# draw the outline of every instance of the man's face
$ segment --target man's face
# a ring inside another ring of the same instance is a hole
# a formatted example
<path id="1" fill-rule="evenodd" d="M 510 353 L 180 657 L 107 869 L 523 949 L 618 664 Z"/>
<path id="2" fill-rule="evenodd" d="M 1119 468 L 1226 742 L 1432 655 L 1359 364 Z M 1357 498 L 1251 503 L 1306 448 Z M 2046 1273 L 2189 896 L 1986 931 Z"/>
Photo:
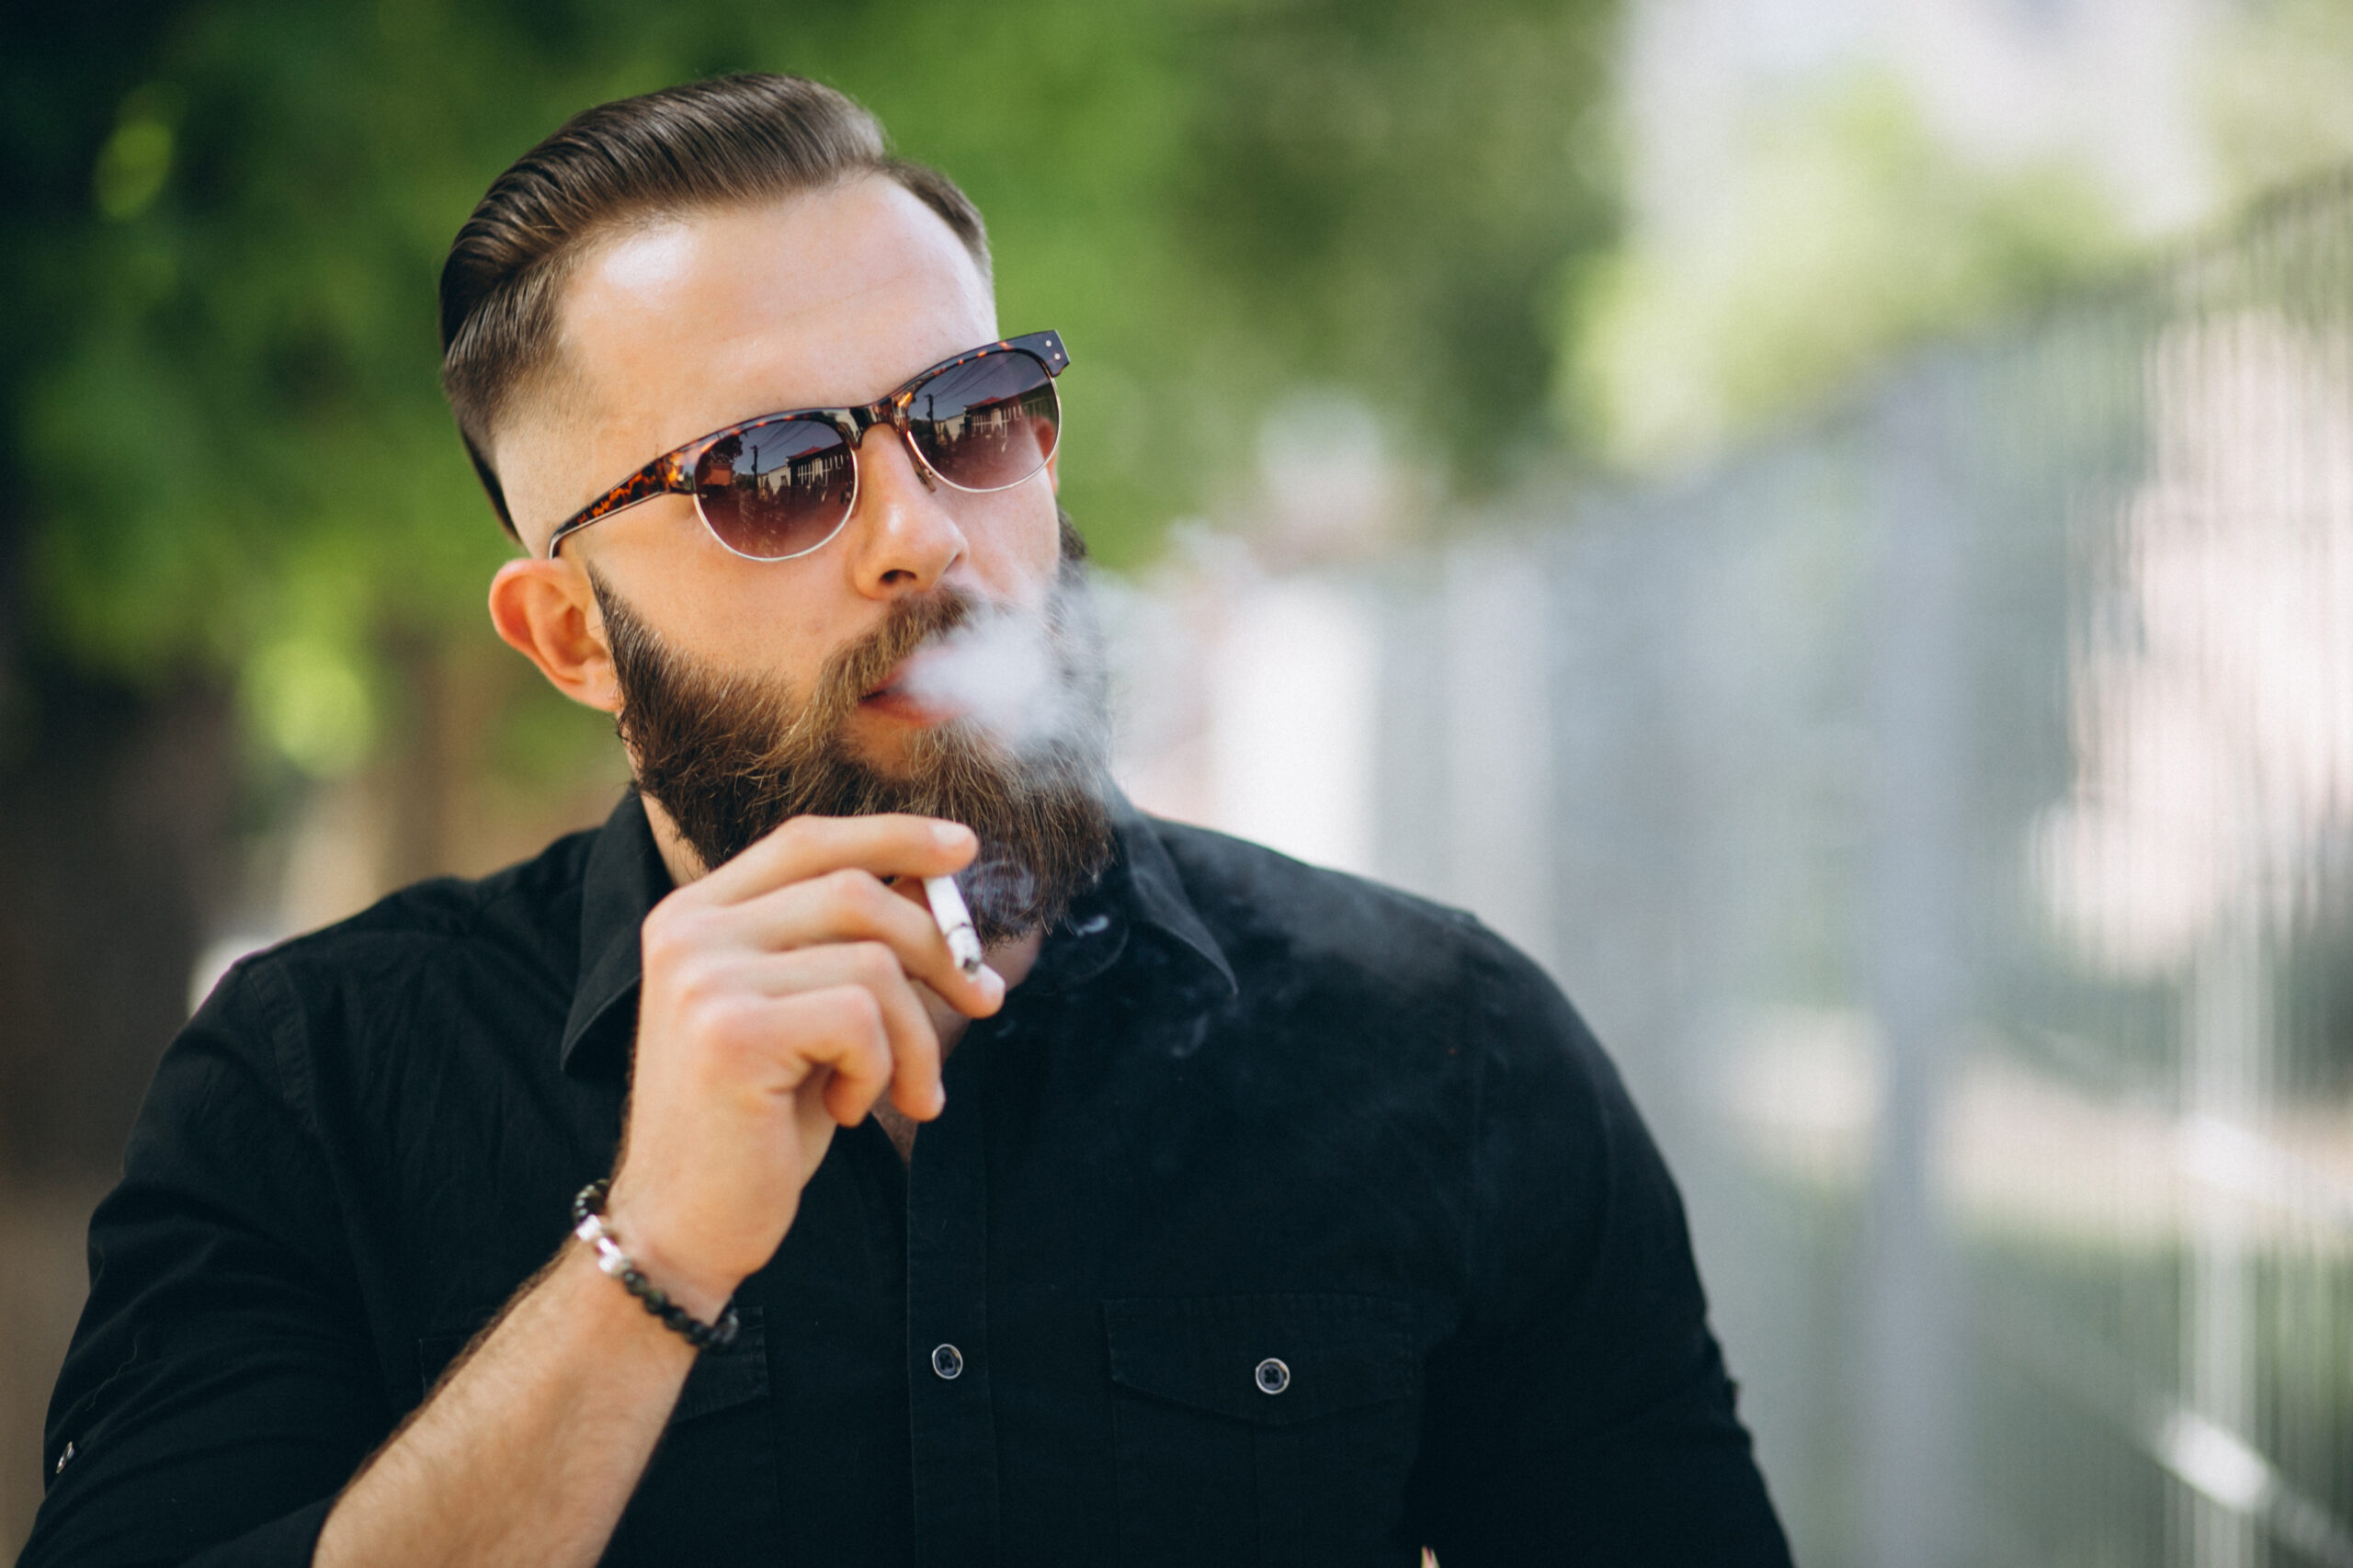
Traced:
<path id="1" fill-rule="evenodd" d="M 559 366 L 494 439 L 494 457 L 520 531 L 536 554 L 560 522 L 653 458 L 712 429 L 780 409 L 869 403 L 930 365 L 999 336 L 991 293 L 973 260 L 940 219 L 892 180 L 868 178 L 767 204 L 658 222 L 591 247 L 561 298 Z M 1011 490 L 980 494 L 926 485 L 905 445 L 888 428 L 874 429 L 859 449 L 857 506 L 839 536 L 809 556 L 764 563 L 732 554 L 707 532 L 688 496 L 665 495 L 617 515 L 566 540 L 560 567 L 597 574 L 671 653 L 695 667 L 805 699 L 827 659 L 879 629 L 894 603 L 949 588 L 987 604 L 1040 610 L 1054 582 L 1059 549 L 1052 467 Z M 854 751 L 887 769 L 947 713 L 887 690 L 858 703 L 842 736 Z M 611 708 L 619 692 L 575 692 Z"/>
<path id="2" fill-rule="evenodd" d="M 716 866 L 791 815 L 908 812 L 964 822 L 983 846 L 964 881 L 984 939 L 1006 939 L 1053 922 L 1109 857 L 1101 692 L 1076 564 L 1063 562 L 1051 466 L 1013 489 L 982 494 L 927 485 L 902 439 L 883 426 L 863 440 L 856 509 L 832 541 L 790 561 L 749 561 L 719 544 L 686 497 L 665 496 L 614 515 L 566 540 L 561 560 L 511 562 L 492 589 L 494 621 L 569 695 L 614 712 L 656 821 L 703 868 Z M 713 429 L 787 408 L 869 404 L 926 368 L 998 335 L 988 291 L 977 267 L 942 222 L 893 183 L 875 178 L 775 203 L 646 225 L 589 250 L 561 300 L 560 364 L 493 447 L 516 519 L 536 558 L 559 523 L 654 458 Z M 1026 665 L 1037 677 L 1019 714 L 999 711 L 1020 682 L 971 676 Z"/>

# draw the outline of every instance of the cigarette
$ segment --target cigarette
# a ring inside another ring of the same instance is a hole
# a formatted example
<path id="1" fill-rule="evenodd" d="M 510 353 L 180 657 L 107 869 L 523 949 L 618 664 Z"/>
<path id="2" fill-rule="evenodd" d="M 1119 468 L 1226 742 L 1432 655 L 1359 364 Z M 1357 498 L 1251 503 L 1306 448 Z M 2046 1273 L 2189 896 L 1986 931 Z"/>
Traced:
<path id="1" fill-rule="evenodd" d="M 967 976 L 976 976 L 983 963 L 983 950 L 966 903 L 953 876 L 942 875 L 924 878 L 924 885 L 929 907 L 957 964 Z"/>

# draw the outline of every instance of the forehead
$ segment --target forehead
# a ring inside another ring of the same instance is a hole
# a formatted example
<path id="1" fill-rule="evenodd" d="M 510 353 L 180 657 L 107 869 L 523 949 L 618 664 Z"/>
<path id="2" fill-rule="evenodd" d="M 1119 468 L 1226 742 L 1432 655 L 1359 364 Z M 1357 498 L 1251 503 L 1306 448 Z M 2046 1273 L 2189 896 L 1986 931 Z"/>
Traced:
<path id="1" fill-rule="evenodd" d="M 867 403 L 927 366 L 996 336 L 994 304 L 977 265 L 944 221 L 891 179 L 869 177 L 772 201 L 658 220 L 597 244 L 574 271 L 559 307 L 560 375 L 583 419 L 571 422 L 589 447 L 633 452 L 598 487 L 666 449 L 728 423 L 790 407 Z"/>

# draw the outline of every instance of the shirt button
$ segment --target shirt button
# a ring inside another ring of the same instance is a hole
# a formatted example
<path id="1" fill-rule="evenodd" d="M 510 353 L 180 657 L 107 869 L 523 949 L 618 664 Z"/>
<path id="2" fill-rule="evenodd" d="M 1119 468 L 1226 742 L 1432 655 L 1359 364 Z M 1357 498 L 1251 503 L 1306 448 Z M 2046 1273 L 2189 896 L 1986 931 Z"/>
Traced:
<path id="1" fill-rule="evenodd" d="M 964 1360 L 959 1349 L 951 1344 L 941 1344 L 933 1350 L 930 1358 L 933 1370 L 942 1380 L 952 1381 L 960 1377 L 964 1368 Z"/>
<path id="2" fill-rule="evenodd" d="M 1266 1394 L 1276 1395 L 1285 1392 L 1290 1380 L 1290 1372 L 1286 1363 L 1278 1358 L 1269 1358 L 1261 1361 L 1255 1369 L 1255 1379 L 1257 1388 Z"/>
<path id="3" fill-rule="evenodd" d="M 52 1473 L 60 1474 L 75 1454 L 75 1445 L 70 1439 L 59 1456 Z"/>

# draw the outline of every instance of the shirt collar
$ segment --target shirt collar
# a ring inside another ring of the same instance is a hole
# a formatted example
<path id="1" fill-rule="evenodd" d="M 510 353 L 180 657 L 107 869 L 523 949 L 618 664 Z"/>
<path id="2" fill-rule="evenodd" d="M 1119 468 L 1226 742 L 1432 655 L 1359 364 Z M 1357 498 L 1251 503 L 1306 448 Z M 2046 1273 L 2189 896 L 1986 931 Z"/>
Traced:
<path id="1" fill-rule="evenodd" d="M 638 795 L 631 790 L 611 813 L 590 852 L 583 881 L 579 978 L 560 1045 L 560 1064 L 566 1073 L 583 1071 L 615 1049 L 625 1056 L 641 971 L 640 929 L 647 913 L 674 888 Z M 1066 990 L 1097 977 L 1122 957 L 1131 928 L 1142 926 L 1168 937 L 1216 994 L 1228 997 L 1239 992 L 1233 968 L 1186 893 L 1179 873 L 1149 820 L 1115 790 L 1110 803 L 1116 856 L 1102 879 L 1049 938 L 1039 967 L 1019 989 Z"/>
<path id="2" fill-rule="evenodd" d="M 1108 903 L 1130 919 L 1172 937 L 1179 952 L 1192 959 L 1221 999 L 1239 994 L 1238 983 L 1228 960 L 1190 900 L 1176 868 L 1152 823 L 1115 790 L 1110 804 L 1117 852 L 1100 887 Z"/>
<path id="3" fill-rule="evenodd" d="M 629 1030 L 612 1018 L 634 1020 L 634 997 L 641 976 L 640 929 L 646 915 L 674 887 L 638 795 L 631 789 L 610 814 L 591 851 L 583 880 L 579 977 L 561 1043 L 559 1062 L 567 1073 L 580 1067 L 584 1043 L 593 1036 L 600 1041 L 618 1037 L 625 1052 Z"/>

